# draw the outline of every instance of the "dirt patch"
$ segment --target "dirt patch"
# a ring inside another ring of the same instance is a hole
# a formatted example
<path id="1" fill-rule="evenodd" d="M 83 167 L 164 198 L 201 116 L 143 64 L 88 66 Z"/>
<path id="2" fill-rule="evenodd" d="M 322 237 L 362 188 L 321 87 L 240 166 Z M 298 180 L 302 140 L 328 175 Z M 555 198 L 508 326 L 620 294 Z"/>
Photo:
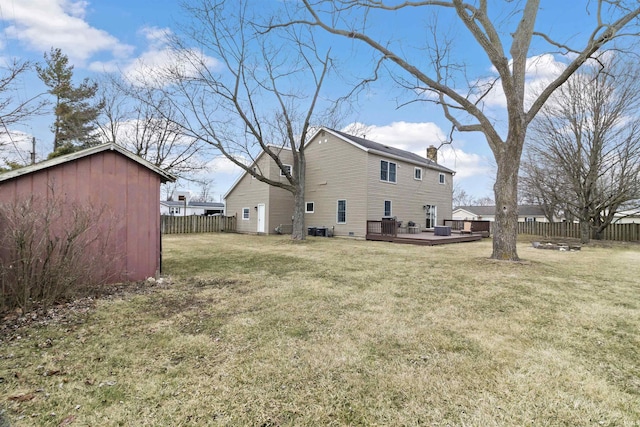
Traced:
<path id="1" fill-rule="evenodd" d="M 18 309 L 12 311 L 0 313 L 0 344 L 17 336 L 21 328 L 32 325 L 43 326 L 54 324 L 76 324 L 80 319 L 94 308 L 97 300 L 111 300 L 125 297 L 129 295 L 135 295 L 148 294 L 171 285 L 171 281 L 167 279 L 161 279 L 118 284 L 104 285 L 94 291 L 91 296 L 84 297 L 62 302 L 50 307 L 45 307 L 36 304 L 33 309 L 25 313 Z"/>

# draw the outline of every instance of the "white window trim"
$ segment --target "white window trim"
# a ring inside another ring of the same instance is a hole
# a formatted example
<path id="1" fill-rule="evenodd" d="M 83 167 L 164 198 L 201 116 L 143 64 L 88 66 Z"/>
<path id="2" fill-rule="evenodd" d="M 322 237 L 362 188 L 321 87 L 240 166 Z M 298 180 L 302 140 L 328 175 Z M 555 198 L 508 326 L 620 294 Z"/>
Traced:
<path id="1" fill-rule="evenodd" d="M 288 164 L 283 164 L 283 167 L 287 168 L 288 166 L 289 170 L 290 175 L 292 171 L 292 166 Z M 284 173 L 282 169 L 280 169 L 280 175 L 281 177 L 285 177 L 286 175 Z"/>
<path id="2" fill-rule="evenodd" d="M 414 167 L 414 180 L 422 181 L 423 180 L 422 175 L 423 177 L 423 172 L 422 168 L 418 167 Z M 416 172 L 419 171 L 420 171 L 420 176 L 418 179 L 416 176 Z"/>
<path id="3" fill-rule="evenodd" d="M 250 220 L 250 208 L 248 207 L 244 207 L 246 208 L 242 208 L 242 220 L 246 221 Z M 245 219 L 245 214 L 244 216 L 245 210 L 247 212 L 247 216 Z"/>
<path id="4" fill-rule="evenodd" d="M 446 177 L 444 173 L 439 173 L 439 184 L 443 185 L 446 184 Z"/>
<path id="5" fill-rule="evenodd" d="M 314 213 L 315 209 L 315 202 L 311 201 L 307 202 L 305 202 L 305 213 Z M 312 204 L 313 209 L 312 210 L 308 210 L 308 205 L 311 204 Z"/>
<path id="6" fill-rule="evenodd" d="M 338 199 L 336 205 L 336 223 L 339 224 L 347 224 L 347 200 L 345 199 Z M 339 219 L 339 205 L 341 201 L 344 201 L 345 205 L 345 209 L 344 214 L 345 212 L 344 218 L 345 216 L 345 220 L 344 222 L 340 222 Z"/>
<path id="7" fill-rule="evenodd" d="M 398 179 L 398 167 L 397 163 L 387 160 L 381 159 L 380 162 L 380 168 L 378 172 L 379 181 L 393 184 L 396 184 Z M 388 166 L 387 167 L 387 179 L 385 180 L 380 177 L 382 168 L 382 162 L 386 162 Z M 390 181 L 389 179 L 390 173 L 390 169 L 389 165 L 391 165 L 391 164 L 395 165 L 395 181 Z"/>
<path id="8" fill-rule="evenodd" d="M 383 217 L 386 216 L 393 216 L 393 204 L 391 200 L 384 200 L 383 205 L 384 203 L 383 210 Z M 384 211 L 387 201 L 389 204 L 389 214 L 387 215 Z"/>

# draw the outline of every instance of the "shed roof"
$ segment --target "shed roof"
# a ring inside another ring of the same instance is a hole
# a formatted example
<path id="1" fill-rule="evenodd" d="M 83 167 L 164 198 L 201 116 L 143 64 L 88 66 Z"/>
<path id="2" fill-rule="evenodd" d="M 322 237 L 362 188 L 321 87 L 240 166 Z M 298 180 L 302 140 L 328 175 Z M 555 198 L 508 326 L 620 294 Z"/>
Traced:
<path id="1" fill-rule="evenodd" d="M 72 153 L 50 159 L 0 174 L 0 182 L 10 180 L 25 175 L 66 163 L 103 152 L 108 151 L 115 151 L 121 154 L 144 167 L 149 169 L 159 175 L 162 183 L 171 182 L 175 181 L 176 177 L 135 154 L 116 144 L 112 143 L 107 143 L 85 149 Z"/>

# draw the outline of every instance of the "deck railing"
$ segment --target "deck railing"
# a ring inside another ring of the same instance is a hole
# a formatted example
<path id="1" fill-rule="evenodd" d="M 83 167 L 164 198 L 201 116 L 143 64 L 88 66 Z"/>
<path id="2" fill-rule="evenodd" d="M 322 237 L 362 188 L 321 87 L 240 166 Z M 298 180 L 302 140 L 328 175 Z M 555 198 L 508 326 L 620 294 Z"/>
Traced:
<path id="1" fill-rule="evenodd" d="M 452 230 L 457 231 L 464 230 L 464 222 L 471 223 L 471 232 L 486 232 L 490 234 L 491 230 L 491 222 L 484 220 L 450 220 L 444 219 L 444 226 L 450 226 Z"/>
<path id="2" fill-rule="evenodd" d="M 391 241 L 397 236 L 398 228 L 397 221 L 394 219 L 384 219 L 382 220 L 368 220 L 367 225 L 366 238 L 369 240 L 384 240 Z"/>

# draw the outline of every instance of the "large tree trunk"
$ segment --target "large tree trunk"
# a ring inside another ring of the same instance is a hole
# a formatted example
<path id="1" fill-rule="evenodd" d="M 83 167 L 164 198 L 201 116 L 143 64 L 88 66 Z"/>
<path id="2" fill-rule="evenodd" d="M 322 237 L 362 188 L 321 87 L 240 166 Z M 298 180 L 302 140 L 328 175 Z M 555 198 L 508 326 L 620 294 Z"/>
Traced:
<path id="1" fill-rule="evenodd" d="M 305 229 L 305 212 L 304 187 L 298 189 L 294 196 L 293 226 L 292 234 L 291 236 L 292 240 L 305 240 L 306 236 Z"/>
<path id="2" fill-rule="evenodd" d="M 295 173 L 294 182 L 295 189 L 294 196 L 294 204 L 293 221 L 292 240 L 306 240 L 305 215 L 305 182 L 306 166 L 304 154 L 299 152 L 298 155 L 297 161 L 294 160 L 295 167 L 293 168 L 292 173 Z"/>
<path id="3" fill-rule="evenodd" d="M 591 239 L 591 223 L 589 220 L 589 207 L 583 207 L 580 213 L 581 218 L 580 219 L 580 243 L 586 245 Z"/>
<path id="4" fill-rule="evenodd" d="M 583 213 L 583 217 L 579 221 L 580 235 L 580 239 L 582 244 L 588 244 L 590 241 L 591 231 L 591 227 L 590 223 L 584 216 L 584 211 Z"/>
<path id="5" fill-rule="evenodd" d="M 491 258 L 501 260 L 518 261 L 519 259 L 516 246 L 517 242 L 517 223 L 518 219 L 517 202 L 518 173 L 519 169 L 521 147 L 520 150 L 511 149 L 502 153 L 499 157 L 498 155 L 496 180 L 494 186 L 494 193 L 496 206 L 493 236 L 493 252 Z M 513 148 L 515 142 L 511 141 L 508 145 Z"/>

